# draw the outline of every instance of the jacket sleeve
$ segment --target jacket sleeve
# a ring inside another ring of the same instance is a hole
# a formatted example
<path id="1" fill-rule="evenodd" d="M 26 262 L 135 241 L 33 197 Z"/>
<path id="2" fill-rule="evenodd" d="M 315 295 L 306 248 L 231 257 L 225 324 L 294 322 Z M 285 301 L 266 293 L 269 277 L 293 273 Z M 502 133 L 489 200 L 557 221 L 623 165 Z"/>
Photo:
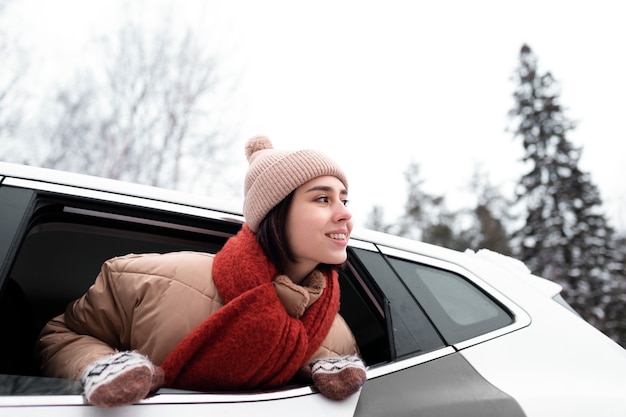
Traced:
<path id="1" fill-rule="evenodd" d="M 82 297 L 67 306 L 65 313 L 52 319 L 41 331 L 37 348 L 37 354 L 40 361 L 43 376 L 75 379 L 79 379 L 84 368 L 95 360 L 119 350 L 125 350 L 129 348 L 123 341 L 128 340 L 127 335 L 130 329 L 128 316 L 123 312 L 123 302 L 112 278 L 110 266 L 114 259 L 103 264 L 102 268 L 94 283 Z"/>
<path id="2" fill-rule="evenodd" d="M 349 355 L 353 355 L 360 356 L 359 350 L 353 334 L 349 327 L 341 315 L 337 314 L 329 332 L 319 349 L 315 352 L 308 362 L 309 363 L 317 359 Z"/>
<path id="3" fill-rule="evenodd" d="M 94 337 L 79 334 L 68 328 L 62 314 L 49 321 L 41 331 L 37 351 L 41 366 L 42 375 L 50 377 L 73 379 L 80 379 L 83 369 L 89 364 L 100 358 L 116 352 L 114 348 Z"/>

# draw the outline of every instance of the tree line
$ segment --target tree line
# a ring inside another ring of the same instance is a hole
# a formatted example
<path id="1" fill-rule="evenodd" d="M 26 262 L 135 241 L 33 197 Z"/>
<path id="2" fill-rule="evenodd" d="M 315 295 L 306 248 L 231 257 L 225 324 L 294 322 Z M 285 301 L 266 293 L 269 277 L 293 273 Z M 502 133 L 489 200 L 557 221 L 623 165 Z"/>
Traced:
<path id="1" fill-rule="evenodd" d="M 514 139 L 521 141 L 524 152 L 523 161 L 527 170 L 518 181 L 512 202 L 488 182 L 485 174 L 477 173 L 469 186 L 478 200 L 474 207 L 457 211 L 447 209 L 444 195 L 435 195 L 424 192 L 418 163 L 411 163 L 405 172 L 407 195 L 404 214 L 394 222 L 386 224 L 382 207 L 374 207 L 368 216 L 367 227 L 459 250 L 486 248 L 522 260 L 534 274 L 555 281 L 563 287 L 562 296 L 582 317 L 621 345 L 626 347 L 626 238 L 616 233 L 609 223 L 603 210 L 601 196 L 590 175 L 578 168 L 582 149 L 572 145 L 567 136 L 577 125 L 566 116 L 560 100 L 560 87 L 550 72 L 539 73 L 536 55 L 528 45 L 522 45 L 519 55 L 519 65 L 514 76 L 516 87 L 513 94 L 514 104 L 509 113 Z"/>

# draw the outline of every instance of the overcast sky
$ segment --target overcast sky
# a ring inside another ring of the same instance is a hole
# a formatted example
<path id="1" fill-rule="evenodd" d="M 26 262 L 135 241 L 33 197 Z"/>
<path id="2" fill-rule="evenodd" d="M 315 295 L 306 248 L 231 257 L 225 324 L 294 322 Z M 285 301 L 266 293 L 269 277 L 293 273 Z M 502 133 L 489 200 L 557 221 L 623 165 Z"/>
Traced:
<path id="1" fill-rule="evenodd" d="M 294 1 L 193 1 L 136 0 L 129 5 L 119 0 L 19 0 L 12 5 L 10 17 L 14 30 L 21 32 L 26 46 L 39 49 L 41 74 L 62 71 L 88 56 L 91 38 L 116 31 L 118 24 L 129 16 L 148 21 L 166 7 L 173 23 L 191 27 L 205 37 L 207 46 L 219 52 L 226 73 L 238 79 L 236 91 L 229 101 L 229 118 L 241 137 L 241 161 L 245 139 L 256 134 L 267 134 L 278 149 L 317 148 L 339 160 L 349 175 L 352 206 L 359 225 L 375 203 L 384 207 L 391 221 L 402 212 L 406 191 L 403 173 L 411 161 L 419 162 L 427 191 L 445 195 L 452 208 L 469 202 L 465 190 L 475 168 L 479 165 L 508 196 L 524 169 L 519 162 L 523 145 L 506 131 L 515 85 L 511 80 L 522 44 L 527 43 L 537 56 L 540 72 L 550 71 L 562 87 L 561 102 L 567 109 L 566 115 L 580 124 L 568 139 L 584 149 L 581 166 L 598 186 L 614 228 L 626 230 L 626 116 L 626 1 L 529 0 L 522 2 L 474 0 L 427 1 Z"/>

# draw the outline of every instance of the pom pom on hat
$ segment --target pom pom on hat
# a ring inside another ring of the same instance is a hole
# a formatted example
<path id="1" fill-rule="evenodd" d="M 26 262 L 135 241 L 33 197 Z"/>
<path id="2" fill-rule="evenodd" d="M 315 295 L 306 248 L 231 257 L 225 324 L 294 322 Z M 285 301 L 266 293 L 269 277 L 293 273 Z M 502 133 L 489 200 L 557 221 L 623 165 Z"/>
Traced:
<path id="1" fill-rule="evenodd" d="M 250 162 L 252 155 L 259 151 L 266 149 L 273 149 L 273 146 L 270 140 L 266 137 L 262 136 L 251 138 L 246 145 L 246 159 Z"/>
<path id="2" fill-rule="evenodd" d="M 275 150 L 270 140 L 262 135 L 250 139 L 245 146 L 245 154 L 250 166 L 245 179 L 243 213 L 248 227 L 256 233 L 261 222 L 271 210 L 293 191 L 301 185 L 315 178 L 322 176 L 333 176 L 337 178 L 348 188 L 348 183 L 345 175 L 341 168 L 331 159 L 325 155 L 315 150 L 285 151 Z"/>

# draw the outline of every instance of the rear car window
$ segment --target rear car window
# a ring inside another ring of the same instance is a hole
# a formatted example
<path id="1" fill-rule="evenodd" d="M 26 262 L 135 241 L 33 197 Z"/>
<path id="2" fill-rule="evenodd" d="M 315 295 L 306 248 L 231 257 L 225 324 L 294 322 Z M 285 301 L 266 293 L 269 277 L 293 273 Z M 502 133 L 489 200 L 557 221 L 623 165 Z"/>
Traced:
<path id="1" fill-rule="evenodd" d="M 455 273 L 430 266 L 390 257 L 390 262 L 410 292 L 424 309 L 448 344 L 455 344 L 509 325 L 513 322 L 512 315 L 499 303 L 462 276 Z"/>

